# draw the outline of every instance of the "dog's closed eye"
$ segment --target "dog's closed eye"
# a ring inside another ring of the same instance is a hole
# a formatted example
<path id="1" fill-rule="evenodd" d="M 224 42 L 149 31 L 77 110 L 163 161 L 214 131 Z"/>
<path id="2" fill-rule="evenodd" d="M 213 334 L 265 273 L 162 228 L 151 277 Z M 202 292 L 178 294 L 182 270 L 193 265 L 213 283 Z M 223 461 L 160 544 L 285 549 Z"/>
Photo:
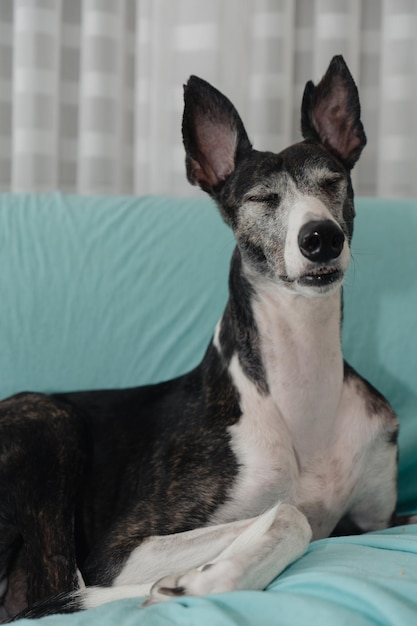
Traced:
<path id="1" fill-rule="evenodd" d="M 278 194 L 274 193 L 267 193 L 263 194 L 261 193 L 257 195 L 252 195 L 246 198 L 247 203 L 248 202 L 256 203 L 271 204 L 278 204 L 279 202 L 279 198 Z"/>
<path id="2" fill-rule="evenodd" d="M 343 176 L 337 174 L 330 177 L 323 178 L 320 182 L 320 186 L 322 190 L 328 193 L 336 194 L 340 191 L 343 184 L 344 180 Z"/>

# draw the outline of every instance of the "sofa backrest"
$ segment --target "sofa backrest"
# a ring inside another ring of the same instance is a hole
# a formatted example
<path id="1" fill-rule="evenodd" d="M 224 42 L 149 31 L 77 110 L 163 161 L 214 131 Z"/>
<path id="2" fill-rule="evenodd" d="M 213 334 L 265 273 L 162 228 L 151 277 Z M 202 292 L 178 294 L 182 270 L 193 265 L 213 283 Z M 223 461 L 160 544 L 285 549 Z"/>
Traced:
<path id="1" fill-rule="evenodd" d="M 193 201 L 150 196 L 141 198 L 81 197 L 54 194 L 50 195 L 0 195 L 0 397 L 25 389 L 45 391 L 122 387 L 155 382 L 178 375 L 197 364 L 210 338 L 227 296 L 227 270 L 234 240 L 208 199 Z"/>

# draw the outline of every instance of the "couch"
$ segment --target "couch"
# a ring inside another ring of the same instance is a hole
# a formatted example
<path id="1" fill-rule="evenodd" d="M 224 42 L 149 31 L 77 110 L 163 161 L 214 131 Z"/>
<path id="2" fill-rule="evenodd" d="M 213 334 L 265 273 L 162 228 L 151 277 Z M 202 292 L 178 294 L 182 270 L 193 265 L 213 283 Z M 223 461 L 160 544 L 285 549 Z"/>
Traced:
<path id="1" fill-rule="evenodd" d="M 140 197 L 80 197 L 57 194 L 31 195 L 0 194 L 0 399 L 20 390 L 53 391 L 131 386 L 164 380 L 187 371 L 199 362 L 226 301 L 228 264 L 234 243 L 232 237 L 209 198 L 185 199 L 154 196 Z M 358 536 L 322 540 L 312 543 L 307 553 L 273 581 L 265 592 L 243 591 L 198 598 L 180 598 L 141 610 L 139 598 L 119 601 L 76 614 L 43 618 L 41 624 L 94 626 L 167 625 L 229 626 L 234 625 L 320 626 L 411 625 L 417 623 L 417 524 Z M 388 397 L 400 417 L 399 512 L 417 512 L 417 201 L 359 198 L 356 202 L 357 213 L 351 267 L 345 283 L 343 342 L 346 357 L 356 369 Z"/>

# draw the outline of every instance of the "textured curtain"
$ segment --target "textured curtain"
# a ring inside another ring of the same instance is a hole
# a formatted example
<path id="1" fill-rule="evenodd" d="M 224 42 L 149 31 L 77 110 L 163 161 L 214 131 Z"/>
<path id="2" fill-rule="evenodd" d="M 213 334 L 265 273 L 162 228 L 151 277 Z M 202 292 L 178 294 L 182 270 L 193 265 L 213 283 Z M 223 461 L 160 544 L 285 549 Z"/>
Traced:
<path id="1" fill-rule="evenodd" d="M 299 137 L 299 108 L 303 87 L 308 78 L 319 79 L 334 54 L 343 53 L 359 86 L 368 144 L 355 173 L 357 193 L 368 195 L 417 196 L 417 2 L 411 0 L 204 0 L 0 0 L 0 188 L 5 191 L 40 191 L 57 189 L 78 193 L 161 193 L 187 194 L 193 192 L 185 180 L 180 131 L 182 104 L 182 85 L 192 72 L 205 78 L 227 94 L 236 105 L 257 148 L 278 151 Z"/>

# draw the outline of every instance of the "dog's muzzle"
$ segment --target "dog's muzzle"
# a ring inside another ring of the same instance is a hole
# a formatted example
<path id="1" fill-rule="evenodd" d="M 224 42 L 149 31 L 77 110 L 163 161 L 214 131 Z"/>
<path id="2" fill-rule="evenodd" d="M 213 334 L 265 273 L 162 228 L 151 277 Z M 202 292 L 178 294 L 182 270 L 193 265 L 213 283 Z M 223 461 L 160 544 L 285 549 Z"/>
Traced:
<path id="1" fill-rule="evenodd" d="M 330 220 L 318 220 L 308 222 L 301 227 L 298 237 L 298 243 L 301 254 L 310 261 L 323 264 L 338 258 L 342 252 L 345 240 L 344 234 L 337 224 Z"/>
<path id="2" fill-rule="evenodd" d="M 301 227 L 298 236 L 298 244 L 301 254 L 314 265 L 297 280 L 298 284 L 305 287 L 317 289 L 323 293 L 328 291 L 328 289 L 342 282 L 344 274 L 343 269 L 338 261 L 342 254 L 345 242 L 345 235 L 338 225 L 333 221 L 329 219 L 323 220 L 315 220 L 308 222 Z"/>

